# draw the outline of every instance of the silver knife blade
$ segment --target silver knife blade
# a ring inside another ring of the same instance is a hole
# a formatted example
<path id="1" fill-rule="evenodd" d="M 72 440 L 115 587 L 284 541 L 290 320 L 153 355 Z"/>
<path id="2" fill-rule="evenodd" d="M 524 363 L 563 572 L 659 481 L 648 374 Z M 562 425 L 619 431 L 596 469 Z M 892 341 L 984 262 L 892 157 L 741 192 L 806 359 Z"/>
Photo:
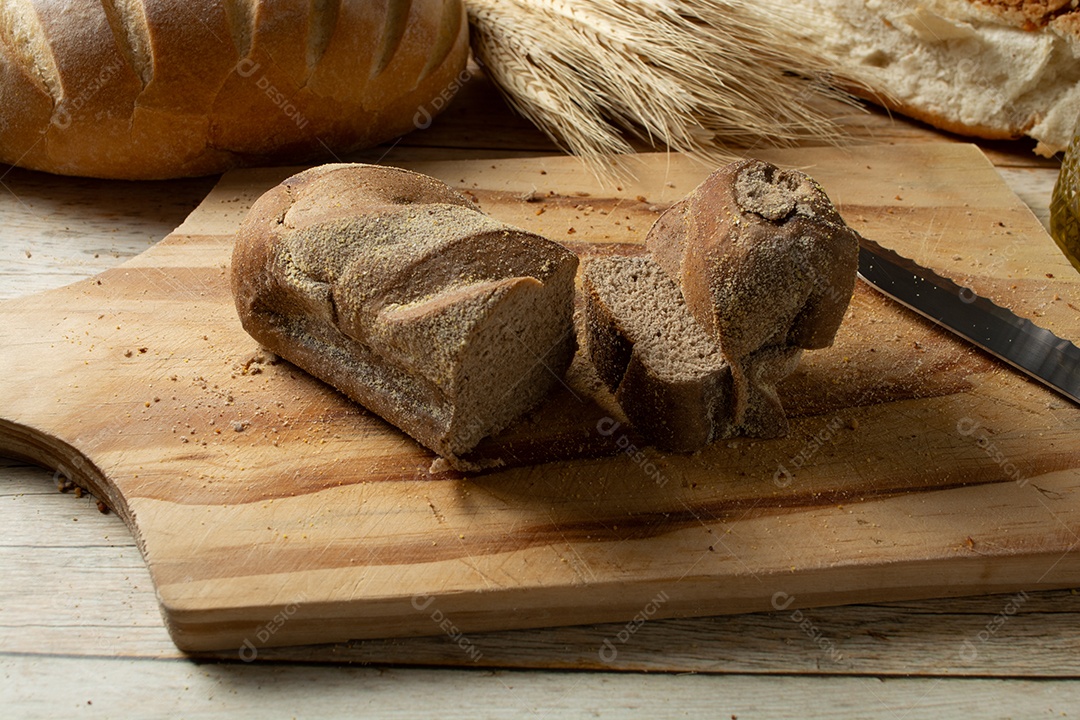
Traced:
<path id="1" fill-rule="evenodd" d="M 1080 348 L 1065 340 L 945 277 L 866 238 L 860 238 L 859 277 L 890 298 L 965 339 L 1063 395 L 1080 405 Z"/>

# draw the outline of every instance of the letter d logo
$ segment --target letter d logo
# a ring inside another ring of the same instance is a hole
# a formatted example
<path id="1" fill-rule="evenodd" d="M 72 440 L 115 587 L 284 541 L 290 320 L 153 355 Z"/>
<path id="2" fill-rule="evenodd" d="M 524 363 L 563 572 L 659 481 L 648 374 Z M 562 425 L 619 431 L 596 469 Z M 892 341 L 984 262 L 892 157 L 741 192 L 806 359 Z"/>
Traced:
<path id="1" fill-rule="evenodd" d="M 793 475 L 781 462 L 778 467 L 773 476 L 773 483 L 782 488 L 789 486 L 793 480 Z"/>
<path id="2" fill-rule="evenodd" d="M 244 78 L 250 77 L 252 75 L 257 72 L 261 65 L 249 58 L 244 58 L 238 62 L 235 69 L 236 69 L 237 74 Z"/>
<path id="3" fill-rule="evenodd" d="M 601 647 L 598 652 L 598 656 L 603 663 L 608 664 L 613 662 L 617 659 L 618 651 L 610 640 L 610 639 L 605 638 Z"/>
<path id="4" fill-rule="evenodd" d="M 429 128 L 433 121 L 433 118 L 431 114 L 425 106 L 420 106 L 414 115 L 413 122 L 415 128 L 423 130 Z"/>
<path id="5" fill-rule="evenodd" d="M 411 600 L 413 608 L 421 612 L 431 605 L 434 600 L 434 597 L 429 595 L 414 595 Z"/>
<path id="6" fill-rule="evenodd" d="M 967 417 L 963 417 L 956 422 L 956 429 L 959 434 L 963 436 L 971 436 L 979 426 L 979 423 L 974 419 Z"/>
<path id="7" fill-rule="evenodd" d="M 785 610 L 794 602 L 795 598 L 784 591 L 778 591 L 772 595 L 772 606 L 777 610 Z"/>
<path id="8" fill-rule="evenodd" d="M 239 649 L 238 653 L 240 658 L 243 662 L 252 662 L 258 657 L 258 649 L 252 644 L 250 640 L 245 638 L 243 644 Z"/>
<path id="9" fill-rule="evenodd" d="M 598 420 L 596 427 L 598 432 L 603 436 L 611 436 L 622 424 L 610 417 L 605 417 Z"/>

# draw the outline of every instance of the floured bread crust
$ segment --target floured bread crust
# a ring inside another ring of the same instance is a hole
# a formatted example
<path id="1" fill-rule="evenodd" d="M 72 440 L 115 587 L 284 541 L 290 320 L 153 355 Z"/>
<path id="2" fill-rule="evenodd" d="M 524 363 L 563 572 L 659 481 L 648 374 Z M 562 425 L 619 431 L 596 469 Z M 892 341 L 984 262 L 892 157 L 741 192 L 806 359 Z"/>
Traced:
<path id="1" fill-rule="evenodd" d="M 806 174 L 755 160 L 744 160 L 721 168 L 657 219 L 646 240 L 649 258 L 613 257 L 589 261 L 584 268 L 588 350 L 593 363 L 636 429 L 651 442 L 669 450 L 693 451 L 719 438 L 738 434 L 759 437 L 786 435 L 788 424 L 775 385 L 795 369 L 804 350 L 831 346 L 853 293 L 858 260 L 858 235 L 845 224 L 820 186 Z"/>
<path id="2" fill-rule="evenodd" d="M 732 367 L 735 400 L 734 421 L 741 424 L 749 399 L 749 388 L 754 376 L 775 378 L 775 370 L 751 369 L 761 355 L 775 361 L 776 353 L 760 354 L 767 349 L 785 348 L 812 349 L 830 346 L 853 293 L 858 257 L 858 236 L 846 225 L 821 187 L 804 173 L 756 160 L 744 160 L 721 168 L 659 218 L 646 239 L 647 247 L 668 275 L 676 279 L 691 313 L 717 342 Z"/>
<path id="3" fill-rule="evenodd" d="M 258 199 L 238 232 L 232 267 L 232 286 L 238 312 L 245 329 L 268 348 L 330 384 L 455 464 L 482 439 L 496 432 L 539 403 L 566 370 L 577 347 L 572 322 L 576 256 L 556 243 L 498 222 L 479 211 L 466 198 L 435 179 L 395 168 L 347 164 L 322 166 L 290 178 Z"/>

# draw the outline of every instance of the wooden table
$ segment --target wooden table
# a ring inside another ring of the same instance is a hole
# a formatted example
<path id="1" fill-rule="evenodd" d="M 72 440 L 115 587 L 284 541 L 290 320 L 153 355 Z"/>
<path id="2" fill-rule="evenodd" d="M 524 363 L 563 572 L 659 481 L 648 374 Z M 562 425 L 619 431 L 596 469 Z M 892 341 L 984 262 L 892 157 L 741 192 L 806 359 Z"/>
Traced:
<path id="1" fill-rule="evenodd" d="M 128 531 L 116 515 L 99 513 L 93 498 L 58 493 L 54 472 L 0 458 L 0 705 L 3 717 L 148 716 L 322 717 L 657 716 L 741 718 L 1071 717 L 1080 711 L 1080 598 L 1074 591 L 869 605 L 688 620 L 650 620 L 611 658 L 603 643 L 624 628 L 617 624 L 473 635 L 469 653 L 446 637 L 262 650 L 254 663 L 236 651 L 191 659 L 178 651 L 165 633 L 147 571 Z M 29 294 L 94 274 L 144 250 L 174 228 L 212 187 L 216 178 L 136 184 L 56 177 L 3 167 L 0 171 L 0 299 Z M 553 153 L 551 142 L 509 112 L 487 81 L 475 79 L 431 129 L 351 159 L 458 159 Z M 1005 179 L 1043 221 L 1058 163 L 1032 156 L 1028 142 L 981 144 Z M 957 139 L 871 110 L 843 118 L 856 141 L 903 142 Z"/>

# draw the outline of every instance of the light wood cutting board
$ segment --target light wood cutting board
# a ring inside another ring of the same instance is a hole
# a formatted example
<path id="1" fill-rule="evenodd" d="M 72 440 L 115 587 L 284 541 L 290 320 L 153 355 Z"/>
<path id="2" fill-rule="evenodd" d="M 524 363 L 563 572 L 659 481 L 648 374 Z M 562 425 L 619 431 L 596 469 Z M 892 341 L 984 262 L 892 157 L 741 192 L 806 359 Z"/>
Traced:
<path id="1" fill-rule="evenodd" d="M 0 451 L 51 465 L 107 500 L 133 530 L 154 579 L 166 624 L 180 649 L 234 649 L 247 658 L 263 646 L 424 634 L 448 634 L 466 650 L 473 631 L 625 620 L 628 632 L 644 619 L 1080 585 L 1080 410 L 860 285 L 834 348 L 809 354 L 783 391 L 794 424 L 789 438 L 771 441 L 727 440 L 690 457 L 636 447 L 623 429 L 602 435 L 595 425 L 604 412 L 583 387 L 557 395 L 537 416 L 495 442 L 522 465 L 477 476 L 428 472 L 433 458 L 414 442 L 294 367 L 262 355 L 236 319 L 227 283 L 232 232 L 257 195 L 289 174 L 279 169 L 229 173 L 181 227 L 142 255 L 89 281 L 0 304 Z M 1080 279 L 976 147 L 950 144 L 760 152 L 764 158 L 806 170 L 820 180 L 854 228 L 1073 340 L 1080 336 Z M 637 251 L 657 214 L 691 190 L 711 170 L 680 157 L 648 154 L 639 158 L 639 180 L 603 187 L 570 158 L 410 164 L 473 195 L 490 214 L 564 242 L 581 254 Z"/>

